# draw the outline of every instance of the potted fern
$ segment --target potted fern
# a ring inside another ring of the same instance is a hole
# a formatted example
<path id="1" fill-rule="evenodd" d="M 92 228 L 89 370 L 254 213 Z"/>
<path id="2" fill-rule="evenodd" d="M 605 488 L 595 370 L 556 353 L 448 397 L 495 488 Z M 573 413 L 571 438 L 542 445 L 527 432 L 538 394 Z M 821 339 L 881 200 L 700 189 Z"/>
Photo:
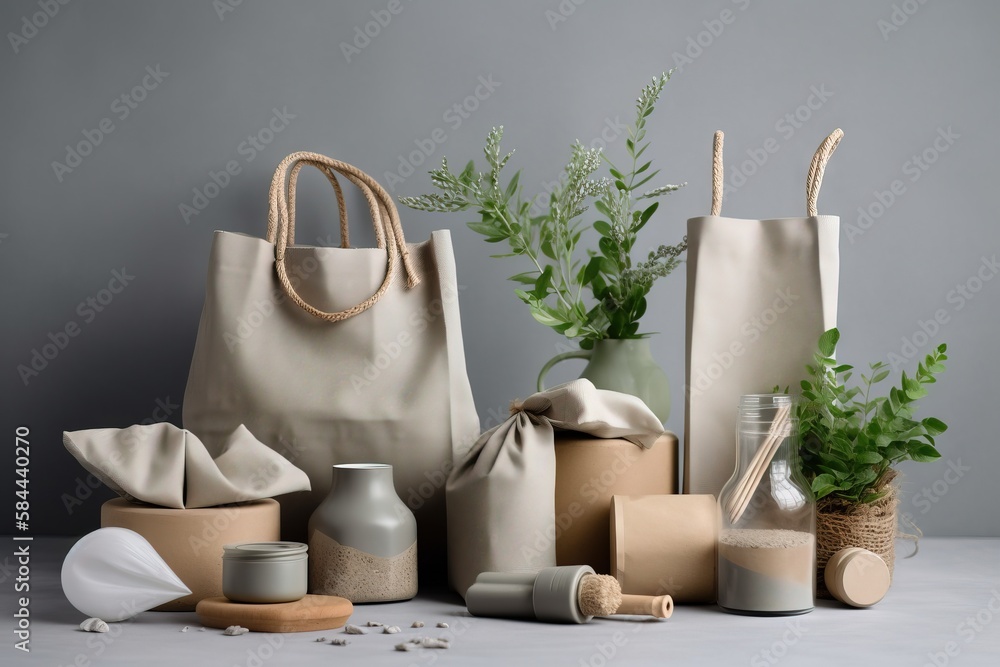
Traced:
<path id="1" fill-rule="evenodd" d="M 406 207 L 433 212 L 473 211 L 479 219 L 466 223 L 489 243 L 507 243 L 508 251 L 493 257 L 515 257 L 525 268 L 509 278 L 518 285 L 515 294 L 525 303 L 536 321 L 579 343 L 580 349 L 558 355 L 544 365 L 537 382 L 540 391 L 545 373 L 557 362 L 576 357 L 590 360 L 582 375 L 598 386 L 640 396 L 661 420 L 666 421 L 670 408 L 669 388 L 665 374 L 654 362 L 648 346 L 648 333 L 640 330 L 640 320 L 647 309 L 647 296 L 655 281 L 676 269 L 686 248 L 686 237 L 675 245 L 661 245 L 641 259 L 634 256 L 638 233 L 652 218 L 658 207 L 656 199 L 677 190 L 683 185 L 665 185 L 647 190 L 647 184 L 660 172 L 642 157 L 651 144 L 646 139 L 646 123 L 671 73 L 664 73 L 643 88 L 636 102 L 636 114 L 625 143 L 627 166 L 618 167 L 601 151 L 575 143 L 559 185 L 544 203 L 525 197 L 518 172 L 504 183 L 503 170 L 512 154 L 501 151 L 502 125 L 489 133 L 484 151 L 489 170 L 480 173 L 471 160 L 460 173 L 452 172 L 446 157 L 430 174 L 436 193 L 399 199 Z M 599 215 L 591 222 L 583 216 L 592 204 Z M 603 164 L 608 175 L 594 178 Z M 543 212 L 533 214 L 540 203 Z"/>
<path id="2" fill-rule="evenodd" d="M 875 395 L 875 387 L 887 379 L 892 371 L 884 361 L 869 364 L 867 372 L 860 375 L 861 383 L 848 387 L 854 371 L 852 366 L 839 363 L 833 358 L 840 335 L 838 329 L 831 329 L 820 337 L 813 364 L 807 366 L 809 377 L 801 382 L 802 398 L 797 407 L 801 437 L 801 458 L 805 474 L 817 499 L 817 558 L 819 595 L 829 597 L 821 576 L 829 558 L 842 548 L 853 546 L 863 547 L 881 556 L 892 573 L 897 520 L 898 490 L 896 465 L 907 460 L 925 462 L 940 458 L 934 439 L 948 428 L 946 424 L 935 417 L 915 418 L 915 403 L 929 393 L 927 389 L 945 369 L 946 345 L 942 344 L 919 363 L 913 376 L 902 371 L 899 383 L 882 395 Z"/>

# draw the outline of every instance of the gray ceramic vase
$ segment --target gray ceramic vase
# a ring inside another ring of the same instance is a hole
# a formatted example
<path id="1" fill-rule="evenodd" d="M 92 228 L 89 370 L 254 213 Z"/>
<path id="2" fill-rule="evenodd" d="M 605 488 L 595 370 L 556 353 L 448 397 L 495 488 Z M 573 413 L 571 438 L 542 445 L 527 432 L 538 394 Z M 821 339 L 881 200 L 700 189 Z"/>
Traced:
<path id="1" fill-rule="evenodd" d="M 395 492 L 392 465 L 375 463 L 334 464 L 331 491 L 309 519 L 309 587 L 312 594 L 341 596 L 355 603 L 407 600 L 417 594 L 417 525 L 413 514 Z"/>

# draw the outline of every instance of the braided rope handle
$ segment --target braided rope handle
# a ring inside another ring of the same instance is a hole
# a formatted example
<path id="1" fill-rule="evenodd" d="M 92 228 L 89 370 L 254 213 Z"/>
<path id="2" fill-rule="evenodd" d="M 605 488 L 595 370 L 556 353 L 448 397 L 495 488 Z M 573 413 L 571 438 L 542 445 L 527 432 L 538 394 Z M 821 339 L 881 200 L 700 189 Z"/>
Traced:
<path id="1" fill-rule="evenodd" d="M 407 278 L 407 287 L 413 287 L 420 282 L 407 248 L 397 210 L 389 194 L 369 175 L 353 166 L 316 153 L 302 151 L 288 155 L 276 168 L 269 193 L 269 211 L 267 241 L 275 244 L 275 266 L 278 278 L 283 290 L 296 305 L 317 318 L 332 322 L 342 321 L 363 312 L 375 304 L 387 291 L 395 272 L 398 254 Z M 348 247 L 346 209 L 343 204 L 343 197 L 336 174 L 344 176 L 361 190 L 367 200 L 378 245 L 386 250 L 386 275 L 380 287 L 366 300 L 350 308 L 336 312 L 325 312 L 307 303 L 298 293 L 289 279 L 285 262 L 287 246 L 294 243 L 294 217 L 295 187 L 299 170 L 306 165 L 315 166 L 323 172 L 331 182 L 338 196 L 343 247 Z"/>
<path id="2" fill-rule="evenodd" d="M 327 177 L 334 189 L 337 201 L 339 214 L 341 242 L 339 247 L 350 248 L 348 217 L 343 191 L 334 171 L 317 163 L 312 163 Z M 290 246 L 295 244 L 295 235 L 297 183 L 300 170 L 307 164 L 304 160 L 295 164 L 289 175 L 287 217 L 288 215 L 288 235 Z M 381 243 L 380 248 L 385 247 Z"/>
<path id="3" fill-rule="evenodd" d="M 814 154 L 807 174 L 806 185 L 807 216 L 817 216 L 817 203 L 824 173 L 828 162 L 844 135 L 841 129 L 837 128 L 824 140 Z M 721 216 L 724 182 L 723 157 L 724 134 L 720 131 L 715 131 L 713 145 L 712 178 L 712 195 L 711 216 Z"/>
<path id="4" fill-rule="evenodd" d="M 822 181 L 827 163 L 839 144 L 844 135 L 842 129 L 836 128 L 819 146 L 812 159 L 806 181 L 806 192 L 807 216 L 818 216 L 817 203 Z"/>
<path id="5" fill-rule="evenodd" d="M 712 179 L 712 195 L 711 216 L 720 216 L 723 196 L 724 179 L 723 158 L 724 132 L 720 131 L 716 131 L 714 135 L 713 144 Z"/>

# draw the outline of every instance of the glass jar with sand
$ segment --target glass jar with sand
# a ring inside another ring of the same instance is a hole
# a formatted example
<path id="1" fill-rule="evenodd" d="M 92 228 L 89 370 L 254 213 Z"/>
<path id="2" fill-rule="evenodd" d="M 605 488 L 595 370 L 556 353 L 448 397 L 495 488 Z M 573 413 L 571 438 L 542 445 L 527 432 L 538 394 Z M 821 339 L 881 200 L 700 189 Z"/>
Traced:
<path id="1" fill-rule="evenodd" d="M 741 397 L 737 430 L 737 462 L 735 472 L 723 488 L 719 498 L 721 521 L 718 550 L 718 604 L 728 612 L 753 615 L 794 615 L 813 610 L 815 594 L 815 503 L 808 484 L 802 475 L 798 459 L 798 433 L 790 396 L 780 394 L 754 394 Z"/>

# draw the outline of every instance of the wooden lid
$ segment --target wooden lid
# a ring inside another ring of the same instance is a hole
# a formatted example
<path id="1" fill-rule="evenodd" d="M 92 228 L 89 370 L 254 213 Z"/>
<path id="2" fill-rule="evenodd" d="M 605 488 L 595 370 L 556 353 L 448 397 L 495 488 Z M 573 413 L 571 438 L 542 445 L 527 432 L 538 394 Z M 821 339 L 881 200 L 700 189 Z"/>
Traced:
<path id="1" fill-rule="evenodd" d="M 877 554 L 862 548 L 852 547 L 837 552 L 829 561 L 824 573 L 824 578 L 828 589 L 835 598 L 846 604 L 856 607 L 869 607 L 880 601 L 886 595 L 891 583 L 891 577 L 887 565 Z"/>

